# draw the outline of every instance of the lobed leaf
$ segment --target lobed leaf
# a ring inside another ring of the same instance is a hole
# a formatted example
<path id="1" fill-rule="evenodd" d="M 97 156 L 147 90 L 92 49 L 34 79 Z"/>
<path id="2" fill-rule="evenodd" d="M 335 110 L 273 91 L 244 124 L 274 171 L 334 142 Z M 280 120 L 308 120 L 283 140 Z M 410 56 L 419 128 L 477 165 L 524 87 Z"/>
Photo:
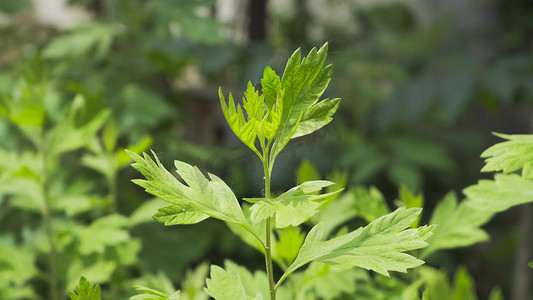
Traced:
<path id="1" fill-rule="evenodd" d="M 131 165 L 146 177 L 146 180 L 133 180 L 133 182 L 144 188 L 149 193 L 169 203 L 184 208 L 186 204 L 188 209 L 193 208 L 206 215 L 228 222 L 234 223 L 242 227 L 259 239 L 258 235 L 246 219 L 235 196 L 229 187 L 219 178 L 213 174 L 209 174 L 209 180 L 200 172 L 198 168 L 181 161 L 175 161 L 177 172 L 186 184 L 182 183 L 163 167 L 154 152 L 155 163 L 145 152 L 142 157 L 130 151 L 126 150 L 135 163 Z M 189 220 L 199 221 L 203 216 L 200 214 L 195 214 L 193 219 L 186 219 L 184 214 L 182 221 Z"/>
<path id="2" fill-rule="evenodd" d="M 211 268 L 210 278 L 206 279 L 207 287 L 205 289 L 206 293 L 212 297 L 216 300 L 226 300 L 230 299 L 235 300 L 246 300 L 246 295 L 244 287 L 237 273 L 233 272 L 227 272 L 219 266 L 212 265 Z"/>
<path id="3" fill-rule="evenodd" d="M 481 155 L 481 157 L 486 158 L 486 164 L 481 171 L 483 172 L 502 171 L 505 173 L 511 173 L 516 171 L 522 169 L 522 178 L 529 179 L 533 178 L 533 135 L 512 135 L 500 134 L 494 133 L 499 137 L 507 140 L 507 141 L 496 144 L 484 151 Z"/>
<path id="4" fill-rule="evenodd" d="M 487 240 L 490 236 L 480 227 L 488 222 L 493 215 L 491 212 L 478 210 L 468 205 L 467 201 L 463 201 L 458 205 L 455 193 L 449 193 L 444 198 L 436 207 L 429 223 L 438 225 L 433 234 L 427 241 L 430 245 L 421 251 L 421 257 L 424 258 L 439 250 L 463 247 Z"/>
<path id="5" fill-rule="evenodd" d="M 200 222 L 210 217 L 195 208 L 191 205 L 187 203 L 182 203 L 178 205 L 172 205 L 159 208 L 157 213 L 153 215 L 153 219 L 168 226 L 173 225 L 178 225 L 195 224 Z"/>
<path id="6" fill-rule="evenodd" d="M 481 180 L 475 185 L 470 186 L 462 191 L 468 198 L 468 205 L 477 210 L 485 211 L 494 213 L 504 211 L 513 206 L 531 202 L 533 201 L 533 182 L 525 179 L 515 174 L 496 174 L 493 180 Z"/>
<path id="7" fill-rule="evenodd" d="M 313 227 L 307 236 L 295 260 L 285 272 L 280 281 L 281 282 L 289 275 L 297 269 L 312 261 L 317 261 L 333 265 L 352 266 L 358 266 L 388 276 L 390 271 L 406 272 L 407 268 L 413 268 L 423 264 L 423 261 L 403 252 L 423 248 L 429 245 L 426 241 L 432 233 L 435 226 L 426 226 L 415 229 L 408 229 L 420 213 L 422 209 L 416 208 L 406 209 L 402 207 L 395 211 L 374 221 L 365 227 L 329 240 L 323 241 L 324 236 L 323 225 L 319 224 Z"/>
<path id="8" fill-rule="evenodd" d="M 324 111 L 333 111 L 338 103 L 332 102 L 333 106 L 322 104 L 311 110 L 310 109 L 319 99 L 325 90 L 331 78 L 331 65 L 322 68 L 327 55 L 328 45 L 326 42 L 318 51 L 314 47 L 307 56 L 300 61 L 301 56 L 300 49 L 296 50 L 292 56 L 288 60 L 281 82 L 280 89 L 285 92 L 283 103 L 283 113 L 278 131 L 275 138 L 276 142 L 273 146 L 273 156 L 275 157 L 285 146 L 291 138 L 308 134 L 325 125 L 319 126 L 311 125 L 313 121 L 312 116 L 317 116 L 319 123 L 329 123 L 327 117 L 323 118 Z M 302 120 L 308 124 L 296 135 L 297 130 Z M 303 117 L 307 114 L 306 118 Z"/>
<path id="9" fill-rule="evenodd" d="M 82 276 L 80 279 L 78 286 L 76 288 L 76 292 L 70 292 L 69 296 L 71 300 L 100 300 L 101 298 L 101 290 L 99 285 L 92 285 L 86 278 Z"/>
<path id="10" fill-rule="evenodd" d="M 318 208 L 323 204 L 318 202 L 340 193 L 342 189 L 335 192 L 323 194 L 313 194 L 334 183 L 328 181 L 313 181 L 304 183 L 293 188 L 274 199 L 253 198 L 245 200 L 252 202 L 258 202 L 251 206 L 251 217 L 252 223 L 256 224 L 268 218 L 275 216 L 275 224 L 277 228 L 282 228 L 290 226 L 297 226 L 306 221 L 318 212 Z"/>

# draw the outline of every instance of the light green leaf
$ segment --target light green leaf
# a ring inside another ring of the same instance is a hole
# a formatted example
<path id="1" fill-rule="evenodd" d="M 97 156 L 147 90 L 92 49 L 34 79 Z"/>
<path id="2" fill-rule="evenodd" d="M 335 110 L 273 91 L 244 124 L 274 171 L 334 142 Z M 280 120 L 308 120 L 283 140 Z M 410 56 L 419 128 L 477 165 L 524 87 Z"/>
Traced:
<path id="1" fill-rule="evenodd" d="M 181 295 L 180 291 L 177 291 L 170 295 L 160 291 L 146 287 L 142 286 L 135 286 L 134 288 L 139 291 L 143 292 L 143 294 L 136 295 L 129 298 L 131 300 L 152 300 L 150 299 L 157 300 L 177 300 L 181 299 Z"/>
<path id="2" fill-rule="evenodd" d="M 311 133 L 325 126 L 330 123 L 333 119 L 332 117 L 338 109 L 341 99 L 337 98 L 331 100 L 327 99 L 315 104 L 308 109 L 304 114 L 296 131 L 293 137 L 294 138 L 306 135 Z"/>
<path id="3" fill-rule="evenodd" d="M 145 136 L 147 137 L 141 138 L 139 142 L 133 145 L 128 146 L 126 149 L 132 152 L 137 153 L 141 153 L 147 150 L 151 145 L 153 141 L 151 137 L 149 136 Z M 130 157 L 123 148 L 119 148 L 115 154 L 116 159 L 118 167 L 121 168 L 127 165 L 132 161 Z"/>
<path id="4" fill-rule="evenodd" d="M 244 287 L 240 279 L 238 274 L 234 272 L 228 272 L 221 268 L 217 266 L 213 265 L 211 268 L 210 278 L 206 279 L 207 288 L 205 289 L 206 293 L 213 297 L 216 300 L 246 300 L 246 295 Z"/>
<path id="5" fill-rule="evenodd" d="M 176 225 L 195 224 L 200 222 L 208 218 L 209 216 L 203 213 L 187 203 L 182 203 L 178 205 L 172 205 L 164 207 L 159 209 L 157 213 L 153 215 L 153 219 L 161 223 L 165 224 L 165 226 Z"/>
<path id="6" fill-rule="evenodd" d="M 327 43 L 317 51 L 314 47 L 309 53 L 307 57 L 300 61 L 300 48 L 288 60 L 281 82 L 281 90 L 285 91 L 283 102 L 283 112 L 280 125 L 275 138 L 275 143 L 273 146 L 273 156 L 275 157 L 287 143 L 290 139 L 294 137 L 298 127 L 304 115 L 320 98 L 329 83 L 331 76 L 331 65 L 322 68 L 327 55 L 328 45 Z M 326 108 L 321 105 L 316 108 L 318 110 L 308 115 L 309 117 Z M 299 136 L 302 135 L 309 130 L 302 130 Z"/>
<path id="7" fill-rule="evenodd" d="M 130 151 L 126 150 L 135 163 L 131 165 L 146 177 L 146 180 L 134 180 L 133 182 L 146 189 L 147 192 L 173 205 L 181 205 L 184 203 L 195 208 L 206 215 L 228 222 L 234 223 L 242 227 L 259 239 L 258 235 L 246 219 L 235 196 L 229 187 L 219 178 L 213 174 L 209 174 L 210 180 L 205 177 L 197 168 L 183 162 L 175 161 L 175 165 L 178 173 L 187 185 L 183 184 L 164 168 L 157 157 L 153 152 L 155 162 L 144 152 L 144 158 Z"/>
<path id="8" fill-rule="evenodd" d="M 86 123 L 80 126 L 76 125 L 78 116 L 83 110 L 85 106 L 85 100 L 81 95 L 77 95 L 73 101 L 70 107 L 63 116 L 59 124 L 51 130 L 47 137 L 47 143 L 48 151 L 53 154 L 58 154 L 64 152 L 72 151 L 88 145 L 93 139 L 99 129 L 103 126 L 110 114 L 110 110 L 103 110 L 92 119 Z"/>
<path id="9" fill-rule="evenodd" d="M 305 236 L 301 231 L 299 227 L 289 227 L 277 230 L 278 240 L 274 239 L 273 247 L 273 251 L 275 255 L 279 257 L 288 265 L 293 262 L 297 255 L 300 248 L 304 242 Z"/>
<path id="10" fill-rule="evenodd" d="M 533 182 L 525 179 L 515 174 L 496 174 L 494 180 L 480 180 L 477 185 L 473 185 L 463 190 L 464 194 L 468 197 L 468 205 L 475 209 L 494 213 L 504 211 L 513 206 L 531 202 L 533 201 Z"/>
<path id="11" fill-rule="evenodd" d="M 252 202 L 258 202 L 251 206 L 251 218 L 253 223 L 256 224 L 266 219 L 275 215 L 275 224 L 277 228 L 283 228 L 289 226 L 297 226 L 301 224 L 318 212 L 318 208 L 323 204 L 318 202 L 335 195 L 341 192 L 342 190 L 330 193 L 314 195 L 323 188 L 334 184 L 328 181 L 313 181 L 304 183 L 293 188 L 274 199 L 261 199 L 253 198 L 245 200 Z"/>
<path id="12" fill-rule="evenodd" d="M 66 287 L 67 291 L 74 289 L 79 278 L 82 276 L 86 277 L 91 282 L 95 282 L 95 283 L 108 281 L 115 270 L 118 264 L 114 261 L 110 261 L 100 260 L 93 264 L 88 266 L 84 265 L 81 259 L 79 257 L 69 262 L 66 278 L 67 282 Z"/>
<path id="13" fill-rule="evenodd" d="M 69 294 L 71 300 L 101 300 L 101 290 L 99 285 L 92 285 L 86 278 L 82 276 L 80 279 L 79 284 L 76 288 L 76 293 L 74 292 L 70 292 L 70 296 Z"/>
<path id="14" fill-rule="evenodd" d="M 325 203 L 318 213 L 313 216 L 311 220 L 314 224 L 323 223 L 324 236 L 328 236 L 340 225 L 351 219 L 355 218 L 359 214 L 354 204 L 355 200 L 354 197 L 354 193 L 350 192 L 345 193 L 332 201 Z"/>
<path id="15" fill-rule="evenodd" d="M 39 181 L 33 178 L 19 177 L 12 177 L 0 181 L 0 195 L 15 195 L 12 205 L 29 210 L 34 210 L 38 209 L 43 214 L 46 210 L 46 206 L 44 193 L 42 185 Z"/>
<path id="16" fill-rule="evenodd" d="M 401 203 L 397 206 L 401 206 L 405 205 L 407 209 L 408 208 L 419 207 L 423 207 L 424 199 L 424 198 L 422 193 L 416 194 L 407 187 L 407 186 L 403 184 L 400 186 L 399 195 L 399 201 Z M 419 216 L 416 221 L 412 224 L 412 228 L 415 228 L 419 226 L 421 216 L 419 214 Z"/>
<path id="17" fill-rule="evenodd" d="M 533 135 L 512 135 L 500 134 L 494 133 L 499 137 L 507 140 L 507 141 L 496 144 L 484 151 L 480 156 L 487 159 L 485 161 L 486 164 L 481 171 L 483 172 L 502 171 L 505 173 L 512 173 L 522 168 L 522 178 L 529 179 L 533 178 Z"/>
<path id="18" fill-rule="evenodd" d="M 319 224 L 313 227 L 307 236 L 295 260 L 282 276 L 281 281 L 297 269 L 313 260 L 333 265 L 352 266 L 358 266 L 388 276 L 390 271 L 406 272 L 406 269 L 420 266 L 424 262 L 404 252 L 429 246 L 425 241 L 432 233 L 434 226 L 426 226 L 415 229 L 407 229 L 415 220 L 422 210 L 417 208 L 407 209 L 401 207 L 395 211 L 374 221 L 365 227 L 334 238 L 330 240 L 323 241 L 323 225 Z"/>
<path id="19" fill-rule="evenodd" d="M 358 214 L 369 223 L 382 216 L 391 212 L 388 207 L 384 197 L 378 189 L 374 187 L 367 188 L 360 186 L 358 186 L 351 191 L 354 197 L 354 206 Z"/>
<path id="20" fill-rule="evenodd" d="M 263 79 L 261 79 L 262 91 L 265 98 L 266 103 L 269 108 L 271 108 L 275 105 L 278 93 L 281 88 L 281 83 L 280 78 L 271 68 L 267 66 L 264 71 Z"/>
<path id="21" fill-rule="evenodd" d="M 119 132 L 118 127 L 115 120 L 111 119 L 103 128 L 102 137 L 103 144 L 107 152 L 113 152 L 116 146 L 116 143 L 119 137 Z"/>
<path id="22" fill-rule="evenodd" d="M 249 118 L 248 122 L 246 121 L 243 113 L 240 104 L 237 104 L 237 108 L 236 110 L 235 102 L 231 93 L 229 95 L 229 102 L 227 105 L 224 97 L 221 88 L 219 88 L 219 96 L 222 109 L 224 115 L 228 124 L 234 133 L 240 140 L 260 157 L 262 157 L 255 145 L 255 141 L 257 134 L 254 124 L 256 120 Z"/>
<path id="23" fill-rule="evenodd" d="M 458 205 L 455 193 L 448 193 L 444 198 L 437 206 L 433 213 L 430 223 L 438 225 L 433 234 L 427 241 L 430 245 L 426 248 L 422 250 L 421 257 L 424 258 L 437 251 L 444 249 L 448 249 L 468 246 L 483 241 L 488 240 L 489 236 L 485 231 L 481 229 L 481 226 L 488 222 L 493 215 L 491 212 L 477 210 L 467 204 L 467 201 L 463 201 Z"/>
<path id="24" fill-rule="evenodd" d="M 445 273 L 440 271 L 438 272 L 428 279 L 427 287 L 423 293 L 423 300 L 477 300 L 471 276 L 468 273 L 464 267 L 459 267 L 455 274 L 453 285 L 450 284 Z"/>
<path id="25" fill-rule="evenodd" d="M 503 300 L 503 294 L 500 288 L 496 287 L 497 288 L 493 288 L 489 296 L 488 300 Z"/>
<path id="26" fill-rule="evenodd" d="M 66 57 L 71 57 L 89 54 L 89 53 L 94 54 L 96 59 L 103 58 L 108 51 L 112 43 L 116 30 L 108 24 L 100 23 L 88 23 L 72 28 L 68 34 L 53 39 L 51 43 L 47 45 L 43 52 L 43 57 L 51 59 L 62 59 Z"/>
<path id="27" fill-rule="evenodd" d="M 181 295 L 184 299 L 189 300 L 208 300 L 208 295 L 204 292 L 203 287 L 205 286 L 206 278 L 209 272 L 209 266 L 207 263 L 203 263 L 199 265 L 193 270 L 190 270 L 186 272 L 185 279 L 181 285 Z"/>
<path id="28" fill-rule="evenodd" d="M 108 178 L 114 178 L 117 166 L 116 164 L 115 157 L 103 152 L 98 154 L 87 154 L 83 155 L 81 160 L 82 164 L 104 175 Z"/>
<path id="29" fill-rule="evenodd" d="M 79 239 L 80 245 L 79 252 L 84 255 L 88 255 L 94 253 L 104 253 L 106 247 L 117 245 L 130 239 L 130 236 L 128 232 L 125 228 L 128 224 L 128 219 L 123 216 L 114 214 L 99 218 L 88 226 L 75 228 L 75 236 Z"/>
<path id="30" fill-rule="evenodd" d="M 248 300 L 255 299 L 269 299 L 269 294 L 268 285 L 264 284 L 267 282 L 267 277 L 264 271 L 258 270 L 253 273 L 246 269 L 245 267 L 237 265 L 237 264 L 229 260 L 225 260 L 224 263 L 226 273 L 237 274 L 241 283 L 245 290 L 246 295 Z"/>

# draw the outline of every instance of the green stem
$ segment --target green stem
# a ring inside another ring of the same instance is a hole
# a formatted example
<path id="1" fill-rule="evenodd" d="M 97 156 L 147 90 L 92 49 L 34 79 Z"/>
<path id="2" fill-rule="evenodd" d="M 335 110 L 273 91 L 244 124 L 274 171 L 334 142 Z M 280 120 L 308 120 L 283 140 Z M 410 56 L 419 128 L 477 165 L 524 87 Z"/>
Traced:
<path id="1" fill-rule="evenodd" d="M 271 252 L 271 222 L 270 218 L 267 218 L 266 223 L 266 241 L 265 250 L 266 268 L 268 280 L 269 281 L 270 297 L 271 300 L 276 300 L 276 290 L 273 275 L 273 268 Z M 268 161 L 268 155 L 264 155 L 265 159 L 263 160 L 265 176 L 265 198 L 268 199 L 270 198 L 270 167 Z"/>
<path id="2" fill-rule="evenodd" d="M 51 225 L 51 220 L 48 202 L 48 199 L 45 199 L 46 205 L 46 210 L 43 214 L 43 222 L 45 226 L 46 233 L 48 241 L 50 247 L 48 255 L 49 269 L 49 276 L 48 280 L 49 284 L 49 292 L 50 300 L 58 299 L 57 294 L 57 272 L 56 268 L 57 260 L 56 261 L 57 254 L 53 238 L 53 231 Z"/>
<path id="3" fill-rule="evenodd" d="M 43 167 L 42 189 L 44 200 L 44 210 L 42 211 L 43 223 L 49 245 L 48 261 L 49 265 L 49 276 L 48 280 L 49 286 L 49 294 L 50 300 L 58 299 L 57 282 L 57 253 L 54 241 L 54 234 L 51 223 L 51 208 L 48 188 L 50 167 L 48 163 L 48 155 L 44 143 L 44 138 L 41 133 L 41 137 L 38 151 L 40 151 Z"/>
<path id="4" fill-rule="evenodd" d="M 116 171 L 115 173 L 114 171 L 113 176 L 108 176 L 107 180 L 108 182 L 110 197 L 109 195 L 111 201 L 110 206 L 110 212 L 112 213 L 116 213 L 117 211 L 117 199 L 118 193 L 117 195 L 116 178 Z"/>

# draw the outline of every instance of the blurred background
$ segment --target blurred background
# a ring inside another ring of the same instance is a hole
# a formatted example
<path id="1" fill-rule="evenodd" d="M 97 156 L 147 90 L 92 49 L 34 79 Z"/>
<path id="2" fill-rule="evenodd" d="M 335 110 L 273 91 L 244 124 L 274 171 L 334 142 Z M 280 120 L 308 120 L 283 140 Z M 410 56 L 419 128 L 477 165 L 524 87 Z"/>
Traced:
<path id="1" fill-rule="evenodd" d="M 186 270 L 206 261 L 219 265 L 225 257 L 259 270 L 263 265 L 262 257 L 216 221 L 205 221 L 195 226 L 165 227 L 151 220 L 151 214 L 163 205 L 129 181 L 141 176 L 131 168 L 122 148 L 138 151 L 153 149 L 169 169 L 176 158 L 223 177 L 239 198 L 259 196 L 262 188 L 261 163 L 234 137 L 220 112 L 217 87 L 240 98 L 249 79 L 258 87 L 264 66 L 269 65 L 281 75 L 288 56 L 300 46 L 304 53 L 329 41 L 328 62 L 334 64 L 333 77 L 324 97 L 343 99 L 333 122 L 314 135 L 293 141 L 278 159 L 273 175 L 273 190 L 281 191 L 295 185 L 299 170 L 311 169 L 321 177 L 335 173 L 350 186 L 377 186 L 390 204 L 397 196 L 400 185 L 424 194 L 428 212 L 450 190 L 457 192 L 487 175 L 479 172 L 483 164 L 480 152 L 500 140 L 490 133 L 531 133 L 531 105 L 533 98 L 533 2 L 525 0 L 144 0 L 1 0 L 0 5 L 0 116 L 0 201 L 0 299 L 44 299 L 52 293 L 63 300 L 82 274 L 101 284 L 108 299 L 128 299 L 135 283 L 171 288 L 183 279 Z M 436 255 L 427 261 L 453 272 L 458 265 L 465 265 L 475 279 L 479 299 L 485 299 L 493 286 L 501 286 L 505 295 L 512 295 L 516 276 L 528 276 L 513 268 L 518 252 L 529 263 L 530 208 L 521 207 L 499 215 L 486 226 L 492 241 Z M 50 265 L 57 265 L 55 280 L 46 275 Z"/>

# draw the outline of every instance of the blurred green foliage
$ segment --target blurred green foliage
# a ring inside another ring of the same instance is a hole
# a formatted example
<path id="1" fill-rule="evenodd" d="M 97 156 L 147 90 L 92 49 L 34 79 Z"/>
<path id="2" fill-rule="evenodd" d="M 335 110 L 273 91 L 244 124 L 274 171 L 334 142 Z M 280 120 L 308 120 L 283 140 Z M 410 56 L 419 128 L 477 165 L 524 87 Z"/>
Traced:
<path id="1" fill-rule="evenodd" d="M 331 230 L 352 218 L 356 210 L 360 219 L 351 225 L 360 225 L 382 215 L 396 194 L 398 184 L 411 191 L 425 191 L 424 207 L 436 207 L 435 201 L 451 189 L 459 190 L 476 180 L 482 164 L 478 156 L 489 142 L 488 131 L 530 131 L 529 103 L 533 96 L 532 9 L 527 0 L 471 2 L 467 16 L 437 6 L 428 10 L 401 0 L 366 4 L 362 1 L 337 0 L 325 6 L 326 1 L 287 1 L 284 6 L 272 1 L 268 7 L 268 35 L 264 43 L 252 44 L 240 40 L 238 22 L 220 21 L 214 17 L 216 0 L 179 1 L 161 0 L 76 0 L 69 3 L 90 13 L 90 21 L 63 28 L 36 19 L 32 1 L 0 1 L 0 262 L 0 299 L 48 299 L 53 284 L 59 297 L 66 298 L 83 273 L 91 282 L 102 284 L 102 299 L 125 299 L 134 294 L 133 284 L 162 291 L 170 296 L 176 289 L 173 283 L 195 281 L 183 276 L 184 271 L 206 259 L 222 265 L 221 254 L 260 269 L 256 254 L 240 247 L 241 242 L 213 223 L 200 224 L 202 235 L 194 229 L 167 230 L 146 222 L 163 204 L 156 200 L 144 202 L 145 196 L 129 182 L 133 171 L 123 169 L 130 162 L 123 149 L 139 152 L 151 146 L 166 163 L 172 158 L 195 163 L 227 179 L 239 195 L 250 194 L 259 188 L 260 169 L 240 147 L 235 147 L 218 107 L 215 84 L 244 90 L 247 79 L 258 78 L 265 64 L 277 69 L 289 52 L 300 46 L 305 50 L 329 40 L 331 61 L 335 66 L 331 89 L 325 93 L 342 97 L 344 102 L 335 121 L 322 133 L 303 138 L 279 157 L 272 187 L 279 190 L 322 174 L 328 174 L 342 186 L 373 184 L 379 189 L 353 188 L 353 200 L 339 199 L 339 206 L 328 211 L 337 221 L 325 225 Z M 439 220 L 438 212 L 451 211 L 456 222 L 446 221 L 433 238 L 448 237 L 456 244 L 485 240 L 487 235 L 479 227 L 491 218 L 483 214 L 469 221 L 461 216 L 471 216 L 469 209 L 450 194 L 439 204 L 431 220 Z M 463 271 L 458 271 L 453 284 L 444 284 L 445 274 L 433 274 L 436 294 L 451 295 L 462 286 L 469 286 Z M 496 270 L 483 271 L 502 279 L 514 254 L 513 246 L 497 247 L 499 263 Z M 395 290 L 395 285 L 379 277 L 367 288 L 389 300 L 388 289 Z M 455 255 L 439 253 L 432 259 L 451 270 L 460 263 Z M 327 275 L 333 280 L 368 281 L 366 274 Z M 312 287 L 318 295 L 329 295 L 317 274 Z M 50 255 L 55 252 L 57 283 L 50 278 Z M 419 206 L 416 194 L 398 196 L 408 205 Z M 308 273 L 325 274 L 321 266 L 312 266 Z M 468 25 L 468 19 L 483 19 L 479 26 Z M 425 254 L 447 247 L 436 243 Z M 294 232 L 285 232 L 286 240 L 300 235 Z M 317 163 L 297 168 L 306 159 Z M 496 227 L 511 228 L 503 219 Z M 247 12 L 240 11 L 239 19 L 246 20 Z M 482 288 L 479 295 L 488 295 L 490 289 Z"/>

